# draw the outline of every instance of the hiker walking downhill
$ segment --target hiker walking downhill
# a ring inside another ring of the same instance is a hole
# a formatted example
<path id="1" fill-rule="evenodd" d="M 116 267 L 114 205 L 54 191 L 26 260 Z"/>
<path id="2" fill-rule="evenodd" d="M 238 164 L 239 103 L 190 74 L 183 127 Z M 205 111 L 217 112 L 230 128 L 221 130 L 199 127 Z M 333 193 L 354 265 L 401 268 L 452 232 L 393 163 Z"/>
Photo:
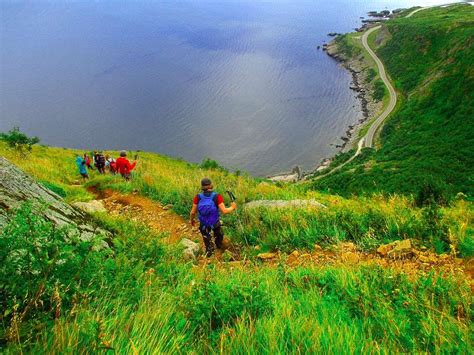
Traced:
<path id="1" fill-rule="evenodd" d="M 120 173 L 127 181 L 130 180 L 131 174 L 131 172 L 135 167 L 137 163 L 135 160 L 132 164 L 126 157 L 127 155 L 126 151 L 122 151 L 120 152 L 120 156 L 116 161 L 115 165 L 116 167 L 116 171 Z"/>
<path id="2" fill-rule="evenodd" d="M 82 155 L 78 153 L 76 159 L 76 164 L 78 168 L 80 174 L 84 180 L 87 180 L 89 178 L 88 173 L 86 167 L 86 161 Z"/>
<path id="3" fill-rule="evenodd" d="M 86 165 L 87 169 L 94 170 L 94 169 L 91 164 L 91 160 L 88 154 L 86 153 L 85 152 L 83 158 L 85 162 L 85 167 Z"/>
<path id="4" fill-rule="evenodd" d="M 202 192 L 194 197 L 193 204 L 190 214 L 190 223 L 194 227 L 196 212 L 199 216 L 200 225 L 199 229 L 203 237 L 203 239 L 206 249 L 206 257 L 210 257 L 212 255 L 214 250 L 211 233 L 212 232 L 215 240 L 215 244 L 218 249 L 222 249 L 222 244 L 224 235 L 220 221 L 220 215 L 219 210 L 223 214 L 228 214 L 236 210 L 237 206 L 235 202 L 232 202 L 230 207 L 226 207 L 222 196 L 213 191 L 213 186 L 211 181 L 208 177 L 201 180 L 201 186 Z"/>
<path id="5" fill-rule="evenodd" d="M 105 167 L 106 161 L 104 156 L 102 152 L 97 152 L 94 157 L 95 163 L 96 166 L 100 174 L 104 174 L 105 172 Z"/>
<path id="6" fill-rule="evenodd" d="M 114 175 L 115 175 L 116 171 L 116 162 L 114 158 L 109 156 L 110 155 L 106 155 L 105 158 L 105 163 L 106 169 L 108 169 L 111 174 Z"/>

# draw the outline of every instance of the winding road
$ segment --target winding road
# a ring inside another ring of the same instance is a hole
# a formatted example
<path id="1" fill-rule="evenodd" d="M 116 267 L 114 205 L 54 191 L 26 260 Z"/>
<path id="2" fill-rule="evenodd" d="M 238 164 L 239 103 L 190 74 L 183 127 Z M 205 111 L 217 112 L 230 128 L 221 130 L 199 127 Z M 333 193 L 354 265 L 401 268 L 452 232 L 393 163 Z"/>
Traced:
<path id="1" fill-rule="evenodd" d="M 375 135 L 387 117 L 391 114 L 395 107 L 397 102 L 397 94 L 393 86 L 387 77 L 384 65 L 371 48 L 368 43 L 368 38 L 371 33 L 380 29 L 382 25 L 378 25 L 365 31 L 361 38 L 362 44 L 366 51 L 367 51 L 378 67 L 379 75 L 384 84 L 387 88 L 389 92 L 389 102 L 384 110 L 374 121 L 370 126 L 365 136 L 361 138 L 357 145 L 357 149 L 354 155 L 342 164 L 335 167 L 326 173 L 315 177 L 314 180 L 317 180 L 329 175 L 336 171 L 337 171 L 355 159 L 361 152 L 363 147 L 373 147 Z M 405 17 L 408 18 L 420 11 L 431 7 L 421 7 L 411 12 Z"/>
<path id="2" fill-rule="evenodd" d="M 376 26 L 366 31 L 362 37 L 362 43 L 364 47 L 375 62 L 378 68 L 380 78 L 383 82 L 387 88 L 389 92 L 389 102 L 387 106 L 384 110 L 376 119 L 371 125 L 368 130 L 365 136 L 361 140 L 363 141 L 362 146 L 360 143 L 359 146 L 372 147 L 373 145 L 375 135 L 378 129 L 379 129 L 383 122 L 395 108 L 397 101 L 397 94 L 393 86 L 387 77 L 383 63 L 381 61 L 370 47 L 368 44 L 368 36 L 375 31 L 380 29 L 382 26 Z M 360 150 L 358 148 L 358 153 Z"/>

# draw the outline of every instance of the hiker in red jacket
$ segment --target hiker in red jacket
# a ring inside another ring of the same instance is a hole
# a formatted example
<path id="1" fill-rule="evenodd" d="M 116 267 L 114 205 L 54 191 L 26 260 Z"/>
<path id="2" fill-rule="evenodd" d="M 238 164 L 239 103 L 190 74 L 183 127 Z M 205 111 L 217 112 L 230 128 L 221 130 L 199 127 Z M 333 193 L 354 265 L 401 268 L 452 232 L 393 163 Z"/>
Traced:
<path id="1" fill-rule="evenodd" d="M 91 170 L 94 170 L 93 166 L 91 164 L 91 160 L 87 153 L 85 153 L 83 157 L 85 162 L 86 167 Z"/>
<path id="2" fill-rule="evenodd" d="M 116 171 L 120 173 L 127 181 L 130 180 L 131 174 L 131 172 L 135 167 L 137 163 L 135 160 L 132 164 L 126 157 L 127 154 L 125 150 L 120 152 L 120 157 L 116 159 L 115 167 Z"/>

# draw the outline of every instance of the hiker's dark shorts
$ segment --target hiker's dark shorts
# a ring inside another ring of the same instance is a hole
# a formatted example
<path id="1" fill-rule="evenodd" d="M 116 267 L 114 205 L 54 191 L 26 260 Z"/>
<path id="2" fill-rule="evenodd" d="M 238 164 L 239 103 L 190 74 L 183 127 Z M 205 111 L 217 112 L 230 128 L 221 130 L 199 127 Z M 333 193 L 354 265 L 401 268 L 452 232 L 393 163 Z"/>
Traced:
<path id="1" fill-rule="evenodd" d="M 208 248 L 209 248 L 211 241 L 212 235 L 214 236 L 216 245 L 219 250 L 222 246 L 222 243 L 224 235 L 222 227 L 220 222 L 218 222 L 213 228 L 200 226 L 200 228 L 199 229 L 203 237 L 204 243 L 207 249 Z"/>
<path id="2" fill-rule="evenodd" d="M 130 180 L 131 176 L 131 173 L 124 173 L 120 175 L 122 175 L 122 177 L 126 180 Z"/>

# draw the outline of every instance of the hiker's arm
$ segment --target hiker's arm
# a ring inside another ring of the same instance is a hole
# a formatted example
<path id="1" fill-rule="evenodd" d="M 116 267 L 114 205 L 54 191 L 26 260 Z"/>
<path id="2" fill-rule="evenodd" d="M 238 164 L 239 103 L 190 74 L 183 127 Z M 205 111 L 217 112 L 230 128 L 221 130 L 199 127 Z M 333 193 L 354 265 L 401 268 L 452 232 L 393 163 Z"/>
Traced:
<path id="1" fill-rule="evenodd" d="M 235 202 L 232 202 L 230 206 L 231 207 L 226 207 L 224 203 L 220 203 L 218 207 L 222 214 L 228 214 L 232 212 L 237 209 L 237 206 Z"/>
<path id="2" fill-rule="evenodd" d="M 193 225 L 194 225 L 194 222 L 197 210 L 197 204 L 194 204 L 194 202 L 190 213 L 190 224 Z"/>

